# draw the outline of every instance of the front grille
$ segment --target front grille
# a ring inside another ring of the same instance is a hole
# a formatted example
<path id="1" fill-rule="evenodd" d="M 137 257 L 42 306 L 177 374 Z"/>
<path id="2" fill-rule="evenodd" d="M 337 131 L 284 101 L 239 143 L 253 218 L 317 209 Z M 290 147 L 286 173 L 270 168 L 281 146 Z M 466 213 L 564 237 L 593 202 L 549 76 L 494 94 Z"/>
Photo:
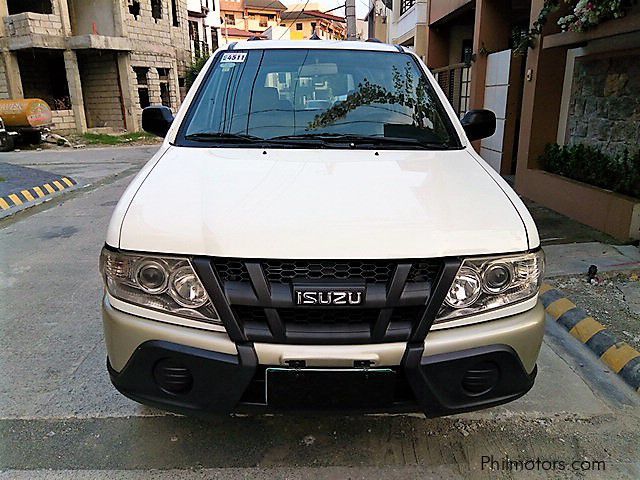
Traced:
<path id="1" fill-rule="evenodd" d="M 441 259 L 395 260 L 294 260 L 215 258 L 210 262 L 219 281 L 222 292 L 231 309 L 232 316 L 227 320 L 235 323 L 248 341 L 284 343 L 366 343 L 406 341 L 421 319 L 437 278 L 444 264 Z M 366 286 L 365 301 L 361 306 L 298 306 L 294 304 L 293 285 L 304 281 L 320 283 L 322 287 L 343 286 L 347 281 Z M 252 271 L 253 278 L 249 273 L 248 263 L 255 265 Z M 395 273 L 408 272 L 407 279 Z M 259 275 L 261 269 L 266 286 Z"/>
<path id="2" fill-rule="evenodd" d="M 408 283 L 428 282 L 432 281 L 437 275 L 440 268 L 440 264 L 432 261 L 420 261 L 412 264 L 407 280 Z"/>
<path id="3" fill-rule="evenodd" d="M 250 280 L 248 272 L 244 262 L 238 259 L 229 259 L 222 258 L 214 260 L 213 264 L 220 278 L 224 282 L 230 281 L 239 282 L 249 282 Z"/>
<path id="4" fill-rule="evenodd" d="M 231 307 L 237 319 L 244 323 L 249 322 L 266 323 L 267 319 L 264 308 L 260 307 L 244 306 L 239 305 Z"/>
<path id="5" fill-rule="evenodd" d="M 278 310 L 281 319 L 286 325 L 291 324 L 304 324 L 309 325 L 320 324 L 324 325 L 333 324 L 367 324 L 372 325 L 377 321 L 380 311 L 379 309 L 363 309 L 347 308 L 343 309 L 331 308 L 322 308 L 318 309 L 306 308 L 288 308 Z"/>
<path id="6" fill-rule="evenodd" d="M 312 261 L 268 260 L 263 263 L 265 275 L 270 282 L 281 283 L 288 283 L 295 280 L 363 280 L 368 283 L 385 283 L 389 282 L 394 273 L 396 264 L 392 262 L 368 261 Z"/>

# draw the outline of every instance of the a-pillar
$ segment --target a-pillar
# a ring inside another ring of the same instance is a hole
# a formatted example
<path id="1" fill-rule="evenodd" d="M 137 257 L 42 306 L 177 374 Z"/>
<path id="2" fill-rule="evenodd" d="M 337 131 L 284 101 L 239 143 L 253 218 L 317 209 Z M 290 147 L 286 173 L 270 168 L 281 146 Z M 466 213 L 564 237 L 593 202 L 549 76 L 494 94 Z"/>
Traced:
<path id="1" fill-rule="evenodd" d="M 87 130 L 87 125 L 81 81 L 77 56 L 75 51 L 70 50 L 65 50 L 63 54 L 70 98 L 76 126 L 77 133 L 85 133 Z"/>

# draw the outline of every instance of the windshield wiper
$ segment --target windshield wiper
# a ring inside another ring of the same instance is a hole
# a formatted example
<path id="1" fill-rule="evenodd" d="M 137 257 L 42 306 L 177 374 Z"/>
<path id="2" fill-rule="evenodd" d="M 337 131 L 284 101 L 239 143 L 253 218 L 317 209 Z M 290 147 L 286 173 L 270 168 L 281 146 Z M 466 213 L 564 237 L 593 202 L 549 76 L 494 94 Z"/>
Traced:
<path id="1" fill-rule="evenodd" d="M 256 143 L 266 141 L 262 138 L 245 134 L 221 132 L 199 132 L 187 135 L 183 138 L 187 140 L 207 142 L 214 141 L 226 141 L 248 143 Z"/>
<path id="2" fill-rule="evenodd" d="M 227 141 L 230 143 L 244 143 L 259 144 L 264 146 L 271 145 L 289 145 L 302 143 L 305 144 L 314 144 L 316 145 L 324 143 L 320 140 L 315 140 L 310 138 L 306 139 L 304 138 L 296 139 L 295 136 L 287 137 L 263 138 L 247 134 L 237 133 L 215 132 L 198 132 L 184 136 L 186 140 L 205 142 L 223 142 Z"/>
<path id="3" fill-rule="evenodd" d="M 363 136 L 359 135 L 334 133 L 307 133 L 309 134 L 291 135 L 276 137 L 268 140 L 286 140 L 290 141 L 301 140 L 320 140 L 327 143 L 352 143 L 358 145 L 368 144 L 373 145 L 382 145 L 386 144 L 418 146 L 431 149 L 448 149 L 449 145 L 445 143 L 430 142 L 408 137 Z"/>

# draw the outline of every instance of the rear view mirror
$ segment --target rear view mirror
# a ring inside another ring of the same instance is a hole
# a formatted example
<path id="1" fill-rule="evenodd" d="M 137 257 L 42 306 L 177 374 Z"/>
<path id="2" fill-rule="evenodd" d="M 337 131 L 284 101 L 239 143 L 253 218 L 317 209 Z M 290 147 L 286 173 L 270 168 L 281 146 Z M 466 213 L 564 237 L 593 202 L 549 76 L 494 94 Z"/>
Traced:
<path id="1" fill-rule="evenodd" d="M 300 69 L 299 76 L 304 77 L 310 77 L 324 75 L 335 75 L 338 73 L 338 69 L 337 64 L 333 63 L 323 63 L 321 64 L 311 64 L 303 65 Z"/>
<path id="2" fill-rule="evenodd" d="M 492 111 L 481 109 L 468 111 L 461 120 L 462 125 L 470 141 L 478 140 L 492 136 L 496 130 L 496 116 Z"/>
<path id="3" fill-rule="evenodd" d="M 172 112 L 167 106 L 149 106 L 144 109 L 142 113 L 142 129 L 147 132 L 163 138 L 165 137 L 174 119 Z"/>

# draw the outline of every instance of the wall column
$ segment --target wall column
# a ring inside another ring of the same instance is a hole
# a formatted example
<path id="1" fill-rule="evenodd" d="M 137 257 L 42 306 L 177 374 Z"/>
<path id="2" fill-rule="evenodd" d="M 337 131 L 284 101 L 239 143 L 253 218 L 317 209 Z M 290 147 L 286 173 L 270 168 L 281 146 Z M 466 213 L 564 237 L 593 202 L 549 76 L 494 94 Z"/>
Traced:
<path id="1" fill-rule="evenodd" d="M 72 36 L 72 30 L 70 16 L 70 12 L 67 0 L 56 0 L 57 11 L 54 10 L 54 13 L 56 13 L 61 17 L 62 29 L 64 36 Z"/>
<path id="2" fill-rule="evenodd" d="M 24 98 L 24 94 L 22 84 L 17 55 L 16 53 L 5 50 L 2 53 L 2 60 L 4 64 L 9 96 L 12 99 L 19 99 Z"/>
<path id="3" fill-rule="evenodd" d="M 505 50 L 509 47 L 510 27 L 509 15 L 504 13 L 511 11 L 511 2 L 506 0 L 477 0 L 476 5 L 473 50 L 476 60 L 473 64 L 470 99 L 470 109 L 484 108 L 484 93 L 486 80 L 487 54 Z"/>
<path id="4" fill-rule="evenodd" d="M 140 128 L 138 115 L 134 113 L 136 105 L 134 93 L 131 87 L 131 77 L 133 73 L 130 56 L 128 52 L 116 53 L 117 61 L 118 76 L 121 95 L 121 99 L 123 107 L 126 126 L 128 131 L 138 131 Z"/>
<path id="5" fill-rule="evenodd" d="M 523 194 L 529 198 L 537 197 L 536 190 L 540 187 L 527 182 L 529 170 L 538 168 L 537 158 L 543 153 L 547 143 L 555 143 L 557 139 L 558 125 L 566 62 L 566 48 L 542 49 L 542 39 L 538 38 L 535 48 L 529 49 L 526 65 L 526 71 L 523 92 L 516 178 L 516 185 L 518 192 Z M 545 0 L 532 0 L 531 18 L 535 19 L 543 6 Z M 553 19 L 547 23 L 552 24 Z"/>
<path id="6" fill-rule="evenodd" d="M 76 131 L 81 134 L 87 132 L 87 125 L 81 81 L 78 62 L 76 52 L 69 50 L 65 50 L 63 54 L 70 98 L 74 115 L 76 127 Z"/>

